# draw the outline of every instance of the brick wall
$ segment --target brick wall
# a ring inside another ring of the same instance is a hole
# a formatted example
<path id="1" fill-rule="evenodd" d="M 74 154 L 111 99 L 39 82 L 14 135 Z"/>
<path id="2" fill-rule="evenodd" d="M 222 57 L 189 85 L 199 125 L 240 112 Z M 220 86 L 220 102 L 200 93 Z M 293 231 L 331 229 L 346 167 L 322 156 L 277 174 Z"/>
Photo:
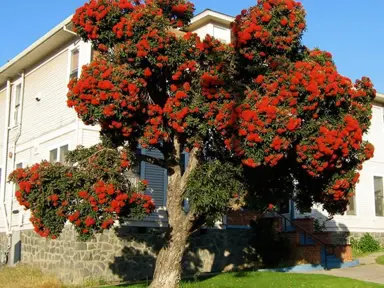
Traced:
<path id="1" fill-rule="evenodd" d="M 261 214 L 251 211 L 243 211 L 237 210 L 239 211 L 232 211 L 227 214 L 227 225 L 238 226 L 246 226 L 250 225 L 250 222 L 256 220 L 260 215 Z"/>
<path id="2" fill-rule="evenodd" d="M 346 262 L 354 260 L 353 259 L 352 253 L 352 249 L 350 245 L 345 245 L 343 246 L 337 246 L 335 249 L 335 254 L 337 258 L 341 259 L 342 262 Z"/>

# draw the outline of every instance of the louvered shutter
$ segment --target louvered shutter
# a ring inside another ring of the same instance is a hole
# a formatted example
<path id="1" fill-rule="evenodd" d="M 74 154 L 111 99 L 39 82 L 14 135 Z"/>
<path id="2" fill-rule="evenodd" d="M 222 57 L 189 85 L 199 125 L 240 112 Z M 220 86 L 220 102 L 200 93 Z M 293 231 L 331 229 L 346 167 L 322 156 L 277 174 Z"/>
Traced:
<path id="1" fill-rule="evenodd" d="M 142 165 L 141 170 L 141 179 L 144 179 L 148 181 L 149 190 L 145 193 L 151 195 L 154 200 L 156 207 L 160 207 L 166 205 L 167 177 L 167 171 L 163 168 L 143 161 L 141 164 Z M 153 150 L 147 150 L 143 149 L 142 153 L 146 155 L 160 159 L 164 158 L 161 152 L 157 149 Z"/>

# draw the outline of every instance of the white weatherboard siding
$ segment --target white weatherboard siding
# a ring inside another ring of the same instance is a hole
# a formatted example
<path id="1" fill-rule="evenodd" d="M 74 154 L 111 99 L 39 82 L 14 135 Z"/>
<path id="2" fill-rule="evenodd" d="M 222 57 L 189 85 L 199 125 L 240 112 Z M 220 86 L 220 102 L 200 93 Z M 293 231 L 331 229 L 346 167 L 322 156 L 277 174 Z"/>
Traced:
<path id="1" fill-rule="evenodd" d="M 206 36 L 208 34 L 216 38 L 216 39 L 225 40 L 222 42 L 229 43 L 231 42 L 231 30 L 227 27 L 222 24 L 214 22 L 209 22 L 193 31 L 195 33 L 203 40 Z"/>
<path id="2" fill-rule="evenodd" d="M 328 230 L 341 231 L 341 230 L 355 232 L 379 232 L 384 233 L 384 217 L 376 216 L 375 209 L 374 180 L 374 176 L 384 176 L 384 146 L 384 125 L 383 120 L 384 110 L 381 104 L 375 103 L 373 107 L 373 113 L 371 125 L 369 132 L 365 138 L 371 142 L 375 147 L 375 153 L 372 159 L 364 163 L 363 169 L 360 173 L 360 182 L 356 185 L 355 206 L 356 215 L 336 215 L 333 220 L 327 222 L 327 226 Z M 328 216 L 320 207 L 314 207 L 312 210 L 314 216 Z"/>
<path id="3" fill-rule="evenodd" d="M 2 90 L 4 91 L 0 92 L 0 168 L 3 168 L 4 163 L 3 156 L 3 150 L 5 138 L 4 140 L 3 138 L 6 125 L 5 122 L 6 100 L 6 90 Z"/>
<path id="4" fill-rule="evenodd" d="M 30 74 L 26 76 L 25 81 L 23 114 L 22 133 L 18 143 L 21 144 L 32 141 L 43 135 L 76 121 L 76 115 L 73 109 L 69 109 L 66 104 L 66 99 L 68 79 L 68 50 L 64 50 L 61 54 L 56 57 Z M 40 97 L 41 101 L 36 101 L 36 97 Z"/>
<path id="5" fill-rule="evenodd" d="M 99 130 L 95 128 L 96 129 L 92 129 L 89 127 L 85 127 L 87 128 L 83 128 L 81 142 L 79 143 L 85 147 L 89 147 L 98 143 L 100 143 L 100 137 Z"/>
<path id="6" fill-rule="evenodd" d="M 5 144 L 4 133 L 6 130 L 6 125 L 5 120 L 6 122 L 6 112 L 6 90 L 4 90 L 0 92 L 0 167 L 1 171 L 0 176 L 0 182 L 1 183 L 5 183 L 6 179 L 2 179 L 3 175 L 2 171 L 4 171 L 5 167 L 3 151 Z M 6 225 L 5 220 L 3 215 L 1 204 L 0 206 L 0 232 L 4 232 L 5 230 Z M 0 189 L 3 186 L 0 184 Z"/>
<path id="7" fill-rule="evenodd" d="M 13 153 L 8 159 L 8 163 L 6 173 L 8 175 L 15 169 L 17 164 L 21 163 L 25 167 L 49 158 L 49 151 L 64 145 L 69 145 L 69 149 L 74 149 L 77 144 L 77 117 L 75 112 L 67 107 L 66 102 L 67 86 L 69 79 L 69 49 L 74 46 L 69 43 L 67 48 L 53 55 L 46 61 L 35 65 L 33 69 L 26 72 L 25 76 L 22 111 L 20 111 L 21 115 L 21 125 L 11 125 L 9 132 L 8 150 Z M 18 203 L 14 195 L 15 189 L 14 185 L 7 183 L 6 188 L 5 199 L 8 218 L 9 223 L 13 229 L 30 229 L 31 227 L 29 220 L 31 212 L 23 210 Z M 23 79 L 19 78 L 14 80 L 12 88 Z M 13 107 L 14 99 L 12 94 L 11 121 L 13 116 Z M 83 55 L 88 56 L 86 51 Z M 82 49 L 84 44 L 80 43 Z"/>

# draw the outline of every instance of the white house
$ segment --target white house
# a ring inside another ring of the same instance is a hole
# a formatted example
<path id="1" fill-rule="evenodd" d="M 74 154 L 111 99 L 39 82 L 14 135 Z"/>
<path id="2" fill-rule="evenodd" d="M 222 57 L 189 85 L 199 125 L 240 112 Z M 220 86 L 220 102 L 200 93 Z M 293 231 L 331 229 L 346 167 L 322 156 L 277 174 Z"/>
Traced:
<path id="1" fill-rule="evenodd" d="M 67 84 L 70 78 L 78 75 L 82 65 L 90 62 L 92 56 L 91 45 L 82 41 L 71 30 L 71 17 L 69 17 L 10 61 L 0 68 L 0 242 L 4 253 L 8 246 L 12 249 L 10 255 L 12 263 L 18 261 L 20 256 L 15 243 L 20 242 L 20 231 L 32 230 L 32 226 L 29 221 L 29 212 L 22 209 L 14 198 L 14 186 L 7 182 L 7 177 L 15 168 L 27 166 L 45 159 L 52 161 L 62 161 L 66 152 L 80 145 L 89 146 L 97 143 L 99 139 L 98 128 L 84 125 L 77 117 L 75 112 L 66 105 Z M 384 95 L 378 94 L 374 104 L 372 126 L 367 137 L 376 147 L 375 157 L 365 164 L 355 198 L 351 204 L 347 215 L 336 217 L 327 223 L 329 229 L 336 231 L 384 233 L 383 181 L 384 175 L 384 141 L 384 124 L 383 120 L 384 104 Z M 210 10 L 206 10 L 194 17 L 189 29 L 203 37 L 208 33 L 221 40 L 229 43 L 231 39 L 230 24 L 235 18 Z M 154 177 L 155 181 L 148 181 L 154 184 L 154 197 L 159 206 L 165 206 L 164 188 L 167 181 L 166 173 L 160 168 L 153 167 L 149 164 L 141 167 L 141 176 L 145 178 Z M 160 208 L 155 214 L 139 224 L 145 226 L 161 226 L 164 221 L 164 214 Z M 313 207 L 312 212 L 316 217 L 323 213 L 318 207 Z M 291 204 L 290 207 L 295 217 L 300 217 Z"/>

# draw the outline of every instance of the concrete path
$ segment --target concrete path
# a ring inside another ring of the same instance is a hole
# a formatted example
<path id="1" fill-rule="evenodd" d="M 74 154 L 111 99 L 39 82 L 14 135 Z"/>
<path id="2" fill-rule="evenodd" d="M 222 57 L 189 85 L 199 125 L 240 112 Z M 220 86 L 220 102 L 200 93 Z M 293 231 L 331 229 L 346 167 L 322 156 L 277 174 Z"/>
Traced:
<path id="1" fill-rule="evenodd" d="M 360 264 L 359 266 L 351 268 L 337 269 L 328 270 L 312 271 L 306 273 L 313 274 L 321 274 L 342 277 L 350 278 L 359 280 L 381 284 L 384 284 L 384 265 L 376 264 L 375 259 L 380 256 L 384 254 L 384 253 L 375 253 L 365 257 L 359 258 Z"/>

